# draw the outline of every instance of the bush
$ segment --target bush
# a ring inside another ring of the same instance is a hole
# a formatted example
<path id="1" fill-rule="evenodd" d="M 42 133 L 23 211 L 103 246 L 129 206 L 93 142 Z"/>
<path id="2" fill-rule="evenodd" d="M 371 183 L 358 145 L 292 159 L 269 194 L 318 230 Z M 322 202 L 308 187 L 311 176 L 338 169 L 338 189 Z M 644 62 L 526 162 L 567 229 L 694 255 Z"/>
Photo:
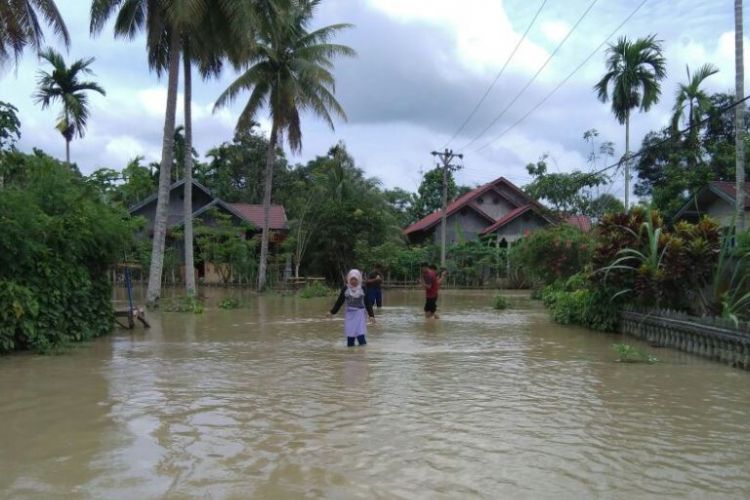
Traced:
<path id="1" fill-rule="evenodd" d="M 330 288 L 323 284 L 319 282 L 314 282 L 307 285 L 298 292 L 299 297 L 305 299 L 313 298 L 318 297 L 324 297 L 334 295 L 337 293 L 336 290 Z"/>
<path id="2" fill-rule="evenodd" d="M 583 270 L 586 265 L 590 263 L 593 243 L 589 235 L 572 226 L 565 224 L 561 224 L 556 226 L 535 231 L 513 246 L 510 255 L 511 267 L 520 267 L 527 277 L 543 284 L 549 284 L 559 279 L 564 279 Z"/>
<path id="3" fill-rule="evenodd" d="M 194 296 L 189 295 L 175 299 L 164 301 L 159 305 L 165 312 L 188 312 L 196 314 L 202 314 L 204 309 L 202 303 Z"/>
<path id="4" fill-rule="evenodd" d="M 237 299 L 230 297 L 222 299 L 219 303 L 218 307 L 225 310 L 236 309 L 240 307 L 240 303 Z"/>
<path id="5" fill-rule="evenodd" d="M 608 288 L 600 288 L 586 275 L 579 273 L 564 281 L 559 280 L 543 289 L 541 293 L 541 297 L 545 305 L 550 308 L 553 319 L 560 324 L 574 324 L 600 331 L 618 331 L 622 301 L 614 297 L 615 291 Z"/>
<path id="6" fill-rule="evenodd" d="M 494 309 L 499 310 L 503 310 L 509 308 L 510 304 L 505 296 L 501 294 L 496 294 L 493 300 L 493 305 Z"/>
<path id="7" fill-rule="evenodd" d="M 618 355 L 617 362 L 632 363 L 653 363 L 658 361 L 659 359 L 647 353 L 628 344 L 620 343 L 611 345 Z"/>
<path id="8" fill-rule="evenodd" d="M 37 151 L 34 155 L 13 154 L 3 158 L 3 169 L 8 170 L 8 163 L 13 163 L 12 170 L 24 173 L 9 180 L 0 192 L 0 352 L 26 349 L 45 352 L 74 341 L 86 340 L 110 332 L 114 321 L 111 299 L 111 284 L 108 271 L 132 243 L 132 231 L 128 215 L 101 203 L 97 193 L 65 165 Z"/>

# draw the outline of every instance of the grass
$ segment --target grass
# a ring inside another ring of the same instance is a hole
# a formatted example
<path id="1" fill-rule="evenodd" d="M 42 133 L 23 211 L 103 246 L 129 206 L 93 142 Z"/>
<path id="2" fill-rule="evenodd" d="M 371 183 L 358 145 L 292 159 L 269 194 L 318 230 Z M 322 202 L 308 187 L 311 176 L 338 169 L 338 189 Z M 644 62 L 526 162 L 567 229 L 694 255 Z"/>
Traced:
<path id="1" fill-rule="evenodd" d="M 655 356 L 653 356 L 646 352 L 628 344 L 622 343 L 617 343 L 612 345 L 612 347 L 618 354 L 617 362 L 630 363 L 646 363 L 650 364 L 659 361 Z"/>
<path id="2" fill-rule="evenodd" d="M 495 295 L 493 301 L 493 305 L 494 309 L 499 310 L 504 310 L 510 307 L 510 305 L 507 299 L 504 295 L 499 293 Z"/>
<path id="3" fill-rule="evenodd" d="M 318 297 L 324 297 L 334 295 L 337 293 L 336 290 L 330 288 L 321 283 L 317 282 L 312 283 L 307 285 L 298 292 L 299 297 L 306 299 Z"/>

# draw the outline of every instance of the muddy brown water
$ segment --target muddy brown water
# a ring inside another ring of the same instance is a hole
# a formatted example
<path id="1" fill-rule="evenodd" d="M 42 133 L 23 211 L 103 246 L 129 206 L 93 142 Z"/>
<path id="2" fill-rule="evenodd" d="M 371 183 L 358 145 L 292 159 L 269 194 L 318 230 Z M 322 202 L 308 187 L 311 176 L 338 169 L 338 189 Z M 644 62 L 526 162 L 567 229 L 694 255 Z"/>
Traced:
<path id="1" fill-rule="evenodd" d="M 521 293 L 509 295 L 513 309 L 499 312 L 490 308 L 492 293 L 445 290 L 440 298 L 441 320 L 427 323 L 421 315 L 422 298 L 417 291 L 387 291 L 378 326 L 370 331 L 367 347 L 345 348 L 341 319 L 324 319 L 332 299 L 304 299 L 208 289 L 204 314 L 150 313 L 151 330 L 120 331 L 61 356 L 14 355 L 0 358 L 0 498 L 480 498 L 747 498 L 750 490 L 750 374 L 674 351 L 649 349 L 662 360 L 654 365 L 620 365 L 610 345 L 621 337 L 552 324 L 544 308 Z M 226 312 L 213 306 L 225 295 L 237 296 L 247 307 Z"/>

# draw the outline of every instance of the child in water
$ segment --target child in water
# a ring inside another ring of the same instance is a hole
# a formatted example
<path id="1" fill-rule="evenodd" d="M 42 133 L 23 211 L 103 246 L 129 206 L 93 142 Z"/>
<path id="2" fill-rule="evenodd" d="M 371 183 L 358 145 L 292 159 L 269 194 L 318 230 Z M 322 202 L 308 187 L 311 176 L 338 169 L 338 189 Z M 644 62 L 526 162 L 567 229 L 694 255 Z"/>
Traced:
<path id="1" fill-rule="evenodd" d="M 359 345 L 366 345 L 367 322 L 366 313 L 369 317 L 371 322 L 375 324 L 375 318 L 371 303 L 367 296 L 365 288 L 362 285 L 362 276 L 359 270 L 353 269 L 348 272 L 346 286 L 342 289 L 336 302 L 328 314 L 329 318 L 336 314 L 344 303 L 346 304 L 345 315 L 344 331 L 347 338 L 347 344 L 350 348 L 355 345 L 355 337 Z"/>

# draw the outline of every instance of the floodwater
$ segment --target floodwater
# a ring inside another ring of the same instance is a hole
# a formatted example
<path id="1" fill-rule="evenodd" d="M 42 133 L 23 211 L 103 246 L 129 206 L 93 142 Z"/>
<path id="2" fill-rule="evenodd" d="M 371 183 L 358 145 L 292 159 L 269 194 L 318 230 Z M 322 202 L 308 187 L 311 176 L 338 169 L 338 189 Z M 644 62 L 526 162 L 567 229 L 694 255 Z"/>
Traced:
<path id="1" fill-rule="evenodd" d="M 11 355 L 0 360 L 0 498 L 407 498 L 618 498 L 747 498 L 750 485 L 750 373 L 669 350 L 649 350 L 662 360 L 654 365 L 617 364 L 611 345 L 621 337 L 552 324 L 543 308 L 522 294 L 510 295 L 512 310 L 496 311 L 490 307 L 492 292 L 444 291 L 440 300 L 441 320 L 427 323 L 421 315 L 422 299 L 418 291 L 386 291 L 384 307 L 365 347 L 345 348 L 342 319 L 324 319 L 333 299 L 305 299 L 209 289 L 204 314 L 151 313 L 151 330 L 120 331 L 60 356 Z M 226 294 L 238 296 L 247 306 L 230 312 L 214 306 Z"/>

